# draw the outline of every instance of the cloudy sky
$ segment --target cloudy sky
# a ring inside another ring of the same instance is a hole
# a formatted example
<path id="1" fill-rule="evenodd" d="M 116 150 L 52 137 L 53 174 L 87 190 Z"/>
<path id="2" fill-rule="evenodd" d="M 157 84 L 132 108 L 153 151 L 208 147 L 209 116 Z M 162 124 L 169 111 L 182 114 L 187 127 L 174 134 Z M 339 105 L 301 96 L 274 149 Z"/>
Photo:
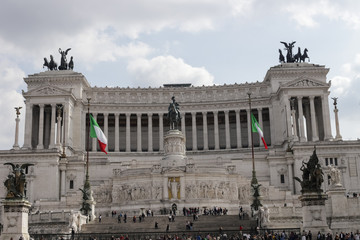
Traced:
<path id="1" fill-rule="evenodd" d="M 14 106 L 24 106 L 21 90 L 27 90 L 22 77 L 46 70 L 42 68 L 43 58 L 52 54 L 60 62 L 59 48 L 65 49 L 72 48 L 67 56 L 74 56 L 75 71 L 83 73 L 92 86 L 149 87 L 158 87 L 165 83 L 190 83 L 197 85 L 229 84 L 262 81 L 268 69 L 278 63 L 278 49 L 283 47 L 280 41 L 290 42 L 296 41 L 295 47 L 308 48 L 311 62 L 331 68 L 327 78 L 332 82 L 331 97 L 338 97 L 338 103 L 341 133 L 344 139 L 356 139 L 360 137 L 360 130 L 358 126 L 360 115 L 360 0 L 309 0 L 295 1 L 275 0 L 269 1 L 255 0 L 144 0 L 115 1 L 71 0 L 52 1 L 38 0 L 2 0 L 0 10 L 0 104 L 2 127 L 0 131 L 0 149 L 10 149 L 14 142 L 15 118 Z M 23 141 L 24 108 L 22 109 L 20 145 Z M 335 137 L 335 129 L 333 123 L 332 132 Z M 334 117 L 331 105 L 332 123 Z"/>

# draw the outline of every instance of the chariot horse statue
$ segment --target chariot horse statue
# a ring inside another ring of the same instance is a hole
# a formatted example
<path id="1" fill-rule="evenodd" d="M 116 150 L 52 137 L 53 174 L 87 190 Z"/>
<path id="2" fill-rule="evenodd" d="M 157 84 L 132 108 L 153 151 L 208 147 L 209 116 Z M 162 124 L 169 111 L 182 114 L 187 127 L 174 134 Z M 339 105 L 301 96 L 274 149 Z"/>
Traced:
<path id="1" fill-rule="evenodd" d="M 178 129 L 178 125 L 181 119 L 180 112 L 179 104 L 175 101 L 175 97 L 174 96 L 170 99 L 172 99 L 172 104 L 171 102 L 168 108 L 168 117 L 170 124 L 170 130 L 173 130 Z"/>

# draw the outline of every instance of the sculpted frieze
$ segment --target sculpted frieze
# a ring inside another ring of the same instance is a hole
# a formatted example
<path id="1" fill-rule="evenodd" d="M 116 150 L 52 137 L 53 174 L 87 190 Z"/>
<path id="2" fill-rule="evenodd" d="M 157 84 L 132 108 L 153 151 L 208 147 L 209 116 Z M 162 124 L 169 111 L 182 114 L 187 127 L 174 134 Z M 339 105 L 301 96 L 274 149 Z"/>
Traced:
<path id="1" fill-rule="evenodd" d="M 139 200 L 151 199 L 152 193 L 153 191 L 153 195 L 157 197 L 161 196 L 160 190 L 161 186 L 156 186 L 153 188 L 150 183 L 140 183 L 142 184 L 136 183 L 138 184 L 126 184 L 119 186 L 114 187 L 113 193 L 113 201 L 116 202 L 132 201 Z"/>
<path id="2" fill-rule="evenodd" d="M 237 198 L 237 193 L 236 189 L 235 191 L 233 190 L 237 188 L 235 183 L 233 183 L 222 181 L 191 181 L 186 183 L 185 190 L 185 194 L 186 198 L 193 199 L 199 198 L 210 199 L 223 199 L 236 200 Z"/>

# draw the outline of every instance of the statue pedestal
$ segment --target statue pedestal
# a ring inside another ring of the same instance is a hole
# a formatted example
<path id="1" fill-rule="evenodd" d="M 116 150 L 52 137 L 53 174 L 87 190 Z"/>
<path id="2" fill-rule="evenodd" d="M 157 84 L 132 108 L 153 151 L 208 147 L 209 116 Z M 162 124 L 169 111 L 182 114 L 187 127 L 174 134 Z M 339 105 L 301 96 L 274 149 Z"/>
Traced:
<path id="1" fill-rule="evenodd" d="M 165 136 L 164 137 L 164 149 L 165 155 L 162 159 L 161 163 L 161 167 L 164 169 L 179 168 L 185 168 L 186 164 L 186 153 L 185 138 L 181 131 L 177 130 L 169 130 Z"/>
<path id="2" fill-rule="evenodd" d="M 348 214 L 349 210 L 348 201 L 346 195 L 345 196 L 346 189 L 341 186 L 332 186 L 327 192 L 328 195 L 331 208 L 331 215 L 332 219 L 331 222 L 331 226 L 330 226 L 332 230 L 338 229 L 342 229 L 347 228 L 347 223 L 343 220 L 349 218 Z"/>
<path id="3" fill-rule="evenodd" d="M 4 210 L 3 213 L 3 231 L 0 237 L 0 240 L 9 240 L 11 239 L 16 240 L 20 238 L 21 235 L 24 240 L 29 240 L 30 238 L 28 231 L 28 219 L 29 209 L 31 206 L 30 202 L 24 199 L 6 199 L 1 202 Z"/>
<path id="4" fill-rule="evenodd" d="M 312 233 L 316 233 L 320 231 L 322 233 L 326 233 L 330 232 L 329 226 L 328 226 L 326 218 L 326 211 L 325 202 L 328 198 L 327 194 L 316 192 L 307 192 L 302 194 L 299 198 L 302 204 L 303 226 L 303 230 L 307 231 L 311 230 Z"/>

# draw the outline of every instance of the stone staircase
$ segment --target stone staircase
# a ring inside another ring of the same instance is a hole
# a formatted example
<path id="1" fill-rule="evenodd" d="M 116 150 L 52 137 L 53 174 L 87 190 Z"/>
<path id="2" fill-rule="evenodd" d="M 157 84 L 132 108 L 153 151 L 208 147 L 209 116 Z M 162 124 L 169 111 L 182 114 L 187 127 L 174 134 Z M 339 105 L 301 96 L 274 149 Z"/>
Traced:
<path id="1" fill-rule="evenodd" d="M 125 224 L 122 217 L 121 223 L 117 223 L 117 217 L 102 217 L 101 223 L 96 220 L 82 226 L 81 233 L 122 233 L 145 232 L 165 232 L 166 230 L 167 224 L 169 224 L 169 232 L 189 231 L 191 230 L 186 230 L 186 222 L 188 221 L 193 222 L 193 228 L 191 231 L 218 231 L 221 226 L 224 231 L 229 230 L 239 231 L 240 224 L 242 226 L 244 231 L 256 228 L 256 220 L 240 220 L 237 215 L 209 216 L 201 215 L 197 221 L 193 221 L 193 218 L 189 216 L 176 216 L 174 222 L 169 222 L 168 216 L 162 216 L 146 217 L 145 220 L 133 222 L 132 217 L 128 217 L 127 222 Z M 158 222 L 158 229 L 155 229 L 155 222 Z"/>

